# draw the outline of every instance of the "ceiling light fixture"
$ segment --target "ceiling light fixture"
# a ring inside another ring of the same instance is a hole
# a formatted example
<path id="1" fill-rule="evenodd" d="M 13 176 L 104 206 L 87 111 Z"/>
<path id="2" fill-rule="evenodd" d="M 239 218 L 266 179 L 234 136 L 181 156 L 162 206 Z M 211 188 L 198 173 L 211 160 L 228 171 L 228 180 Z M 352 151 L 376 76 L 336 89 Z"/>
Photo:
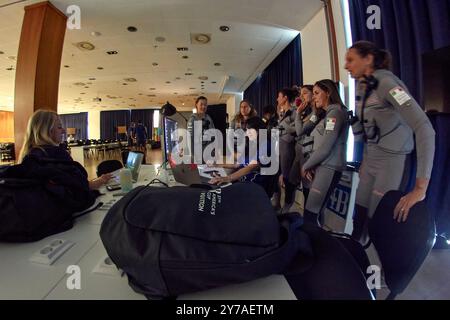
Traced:
<path id="1" fill-rule="evenodd" d="M 154 66 L 158 66 L 158 63 L 154 62 L 151 64 Z"/>
<path id="2" fill-rule="evenodd" d="M 182 56 L 182 59 L 186 59 L 190 58 L 186 55 Z"/>
<path id="3" fill-rule="evenodd" d="M 136 32 L 137 30 L 137 28 L 133 26 L 130 26 L 126 29 L 130 32 Z"/>
<path id="4" fill-rule="evenodd" d="M 194 74 L 189 72 L 184 74 L 187 76 L 190 76 Z"/>
<path id="5" fill-rule="evenodd" d="M 165 37 L 159 36 L 155 38 L 155 41 L 158 42 L 165 42 L 166 39 L 164 38 Z"/>
<path id="6" fill-rule="evenodd" d="M 97 67 L 98 70 L 103 70 L 105 68 L 101 67 Z"/>
<path id="7" fill-rule="evenodd" d="M 75 44 L 76 47 L 82 51 L 91 51 L 95 49 L 95 46 L 91 43 L 86 41 L 82 41 Z"/>
<path id="8" fill-rule="evenodd" d="M 118 53 L 118 51 L 113 50 L 105 52 L 109 55 L 117 55 Z"/>
<path id="9" fill-rule="evenodd" d="M 206 34 L 200 33 L 202 34 L 191 34 L 191 43 L 196 44 L 206 44 L 210 42 L 211 40 L 211 36 L 210 34 Z"/>
<path id="10" fill-rule="evenodd" d="M 225 25 L 219 27 L 220 31 L 225 32 L 229 31 L 230 29 L 230 27 Z"/>
<path id="11" fill-rule="evenodd" d="M 201 80 L 208 80 L 208 77 L 206 76 L 199 76 L 198 79 Z"/>
<path id="12" fill-rule="evenodd" d="M 221 63 L 216 62 L 215 64 L 214 62 L 214 66 L 221 66 Z"/>

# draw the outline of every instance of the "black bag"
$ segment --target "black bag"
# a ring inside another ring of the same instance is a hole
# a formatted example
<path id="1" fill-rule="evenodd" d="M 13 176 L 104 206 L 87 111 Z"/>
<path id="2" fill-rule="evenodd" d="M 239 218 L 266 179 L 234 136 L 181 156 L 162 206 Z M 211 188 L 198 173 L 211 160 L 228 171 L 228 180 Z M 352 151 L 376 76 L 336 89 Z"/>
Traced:
<path id="1" fill-rule="evenodd" d="M 48 236 L 70 229 L 73 225 L 73 213 L 82 211 L 93 205 L 97 194 L 90 190 L 85 169 L 78 163 L 74 161 L 66 161 L 47 159 L 39 159 L 28 155 L 21 164 L 0 169 L 0 241 L 17 242 L 25 242 L 36 241 Z"/>
<path id="2" fill-rule="evenodd" d="M 165 298 L 251 280 L 282 272 L 294 261 L 298 263 L 297 269 L 309 267 L 308 256 L 312 256 L 308 237 L 302 232 L 293 232 L 296 227 L 286 222 L 280 224 L 272 208 L 269 198 L 260 186 L 250 183 L 238 183 L 222 189 L 203 190 L 198 188 L 180 187 L 165 188 L 151 187 L 138 187 L 130 192 L 110 209 L 101 226 L 100 235 L 107 252 L 112 261 L 128 275 L 130 286 L 137 292 L 153 298 Z"/>

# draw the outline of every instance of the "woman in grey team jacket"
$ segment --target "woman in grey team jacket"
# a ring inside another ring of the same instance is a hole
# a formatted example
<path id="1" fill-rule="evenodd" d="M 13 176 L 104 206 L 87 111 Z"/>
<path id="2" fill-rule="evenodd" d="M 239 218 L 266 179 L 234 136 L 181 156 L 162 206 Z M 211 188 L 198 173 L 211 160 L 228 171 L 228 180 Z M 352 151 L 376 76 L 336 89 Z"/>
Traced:
<path id="1" fill-rule="evenodd" d="M 433 164 L 435 143 L 435 133 L 426 115 L 408 91 L 404 83 L 389 70 L 391 57 L 389 53 L 376 47 L 372 42 L 361 41 L 354 44 L 347 53 L 345 67 L 358 82 L 356 97 L 356 116 L 352 121 L 352 126 L 356 139 L 364 140 L 364 153 L 360 173 L 360 180 L 356 197 L 356 211 L 354 222 L 353 238 L 365 244 L 367 238 L 367 223 L 385 193 L 391 190 L 402 190 L 402 181 L 406 181 L 404 173 L 407 173 L 406 163 L 407 155 L 414 150 L 414 134 L 416 139 L 417 161 L 417 171 L 415 188 L 401 199 L 394 210 L 393 218 L 400 222 L 406 221 L 411 207 L 425 198 Z"/>
<path id="2" fill-rule="evenodd" d="M 313 142 L 312 149 L 305 162 L 302 167 L 302 177 L 312 181 L 310 192 L 307 200 L 304 212 L 304 218 L 306 223 L 318 224 L 318 219 L 331 193 L 339 181 L 346 164 L 346 144 L 348 133 L 347 109 L 340 98 L 336 85 L 332 80 L 320 80 L 314 86 L 313 95 L 316 108 L 325 110 L 325 116 L 315 126 L 310 135 Z M 302 125 L 301 123 L 297 123 L 297 127 Z M 308 151 L 304 149 L 304 153 Z"/>

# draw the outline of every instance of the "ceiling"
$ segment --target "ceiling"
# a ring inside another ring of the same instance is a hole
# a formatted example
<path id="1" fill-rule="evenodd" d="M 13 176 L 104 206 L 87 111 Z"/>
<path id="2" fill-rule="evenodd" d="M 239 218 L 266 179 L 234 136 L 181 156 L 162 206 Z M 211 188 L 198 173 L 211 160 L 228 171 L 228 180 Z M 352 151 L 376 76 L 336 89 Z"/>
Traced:
<path id="1" fill-rule="evenodd" d="M 320 0 L 117 0 L 56 0 L 51 2 L 64 13 L 69 5 L 79 5 L 81 12 L 81 30 L 66 30 L 61 67 L 58 111 L 62 113 L 87 111 L 159 107 L 168 100 L 181 110 L 192 110 L 195 97 L 201 94 L 207 96 L 210 104 L 225 103 L 230 95 L 243 91 L 298 34 L 323 5 Z M 24 6 L 39 2 L 35 1 L 0 0 L 0 109 L 13 110 L 15 70 L 16 59 L 24 10 Z M 206 44 L 191 43 L 191 34 L 209 34 L 211 41 Z M 96 48 L 91 51 L 80 50 L 75 44 L 82 41 L 88 41 Z M 137 32 L 128 32 L 128 26 L 136 26 Z M 222 32 L 219 26 L 228 26 L 230 31 Z M 117 55 L 108 55 L 106 51 L 117 51 Z M 180 47 L 186 47 L 188 51 L 176 51 Z M 203 75 L 208 80 L 200 80 Z M 101 35 L 94 36 L 96 31 Z"/>

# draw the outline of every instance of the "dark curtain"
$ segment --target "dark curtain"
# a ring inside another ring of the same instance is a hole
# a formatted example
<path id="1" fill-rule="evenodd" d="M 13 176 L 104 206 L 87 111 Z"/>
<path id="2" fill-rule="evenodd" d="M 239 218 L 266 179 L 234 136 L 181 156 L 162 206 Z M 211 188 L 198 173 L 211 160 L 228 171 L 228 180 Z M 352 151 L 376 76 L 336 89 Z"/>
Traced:
<path id="1" fill-rule="evenodd" d="M 301 44 L 300 34 L 279 54 L 279 55 L 263 72 L 244 92 L 244 98 L 250 101 L 255 107 L 259 116 L 262 116 L 262 109 L 267 105 L 276 105 L 276 101 L 279 90 L 285 87 L 291 87 L 294 85 L 302 85 L 302 67 Z M 230 119 L 232 119 L 234 115 L 230 115 Z"/>
<path id="2" fill-rule="evenodd" d="M 135 122 L 136 124 L 140 121 L 142 121 L 143 125 L 146 127 L 148 135 L 150 138 L 152 136 L 153 122 L 153 116 L 154 110 L 146 109 L 139 109 L 135 110 L 131 110 L 131 122 Z"/>
<path id="3" fill-rule="evenodd" d="M 422 54 L 450 45 L 450 0 L 349 0 L 349 4 L 353 41 L 364 40 L 372 41 L 380 47 L 390 51 L 393 58 L 393 72 L 403 80 L 417 101 L 423 105 L 424 101 L 423 97 Z M 369 16 L 366 12 L 369 5 L 378 5 L 381 10 L 381 29 L 369 30 L 365 24 Z"/>
<path id="4" fill-rule="evenodd" d="M 82 113 L 70 114 L 65 114 L 59 115 L 60 119 L 61 119 L 62 125 L 65 128 L 76 128 L 76 135 L 73 137 L 77 140 L 82 140 L 87 139 L 88 135 L 88 115 L 87 111 Z M 64 139 L 65 140 L 67 139 L 67 135 Z"/>
<path id="5" fill-rule="evenodd" d="M 118 139 L 117 128 L 119 126 L 126 126 L 128 129 L 130 122 L 130 110 L 119 110 L 115 111 L 100 111 L 100 122 L 101 140 L 114 140 Z"/>
<path id="6" fill-rule="evenodd" d="M 450 155 L 450 148 L 449 144 L 450 134 L 450 114 L 437 114 L 433 115 L 430 115 L 430 119 L 436 132 L 436 149 L 432 175 L 427 195 L 427 206 L 435 215 L 438 234 L 446 234 L 447 239 L 450 239 Z"/>

